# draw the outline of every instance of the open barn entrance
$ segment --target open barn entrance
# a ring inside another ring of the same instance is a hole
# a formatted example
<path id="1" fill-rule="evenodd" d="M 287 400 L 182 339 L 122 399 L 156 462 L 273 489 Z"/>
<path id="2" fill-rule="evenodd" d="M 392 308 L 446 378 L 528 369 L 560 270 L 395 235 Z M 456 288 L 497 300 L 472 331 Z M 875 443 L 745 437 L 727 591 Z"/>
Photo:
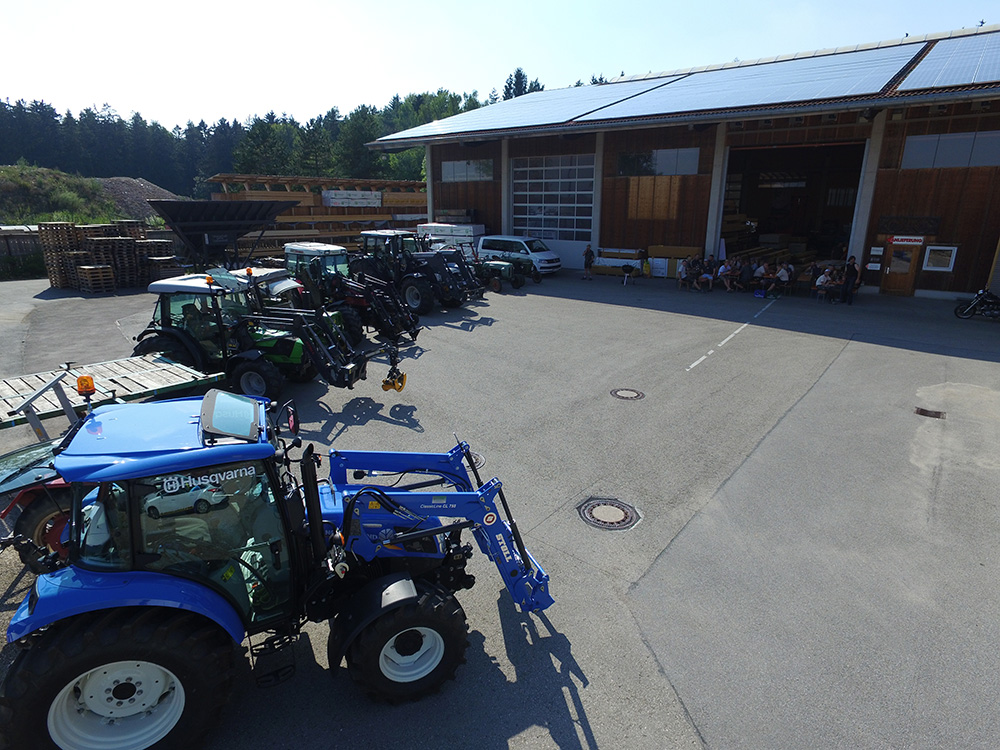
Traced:
<path id="1" fill-rule="evenodd" d="M 864 143 L 851 144 L 733 149 L 730 153 L 726 184 L 724 236 L 729 254 L 758 252 L 780 258 L 789 258 L 799 267 L 813 260 L 839 259 L 849 239 L 864 155 Z"/>

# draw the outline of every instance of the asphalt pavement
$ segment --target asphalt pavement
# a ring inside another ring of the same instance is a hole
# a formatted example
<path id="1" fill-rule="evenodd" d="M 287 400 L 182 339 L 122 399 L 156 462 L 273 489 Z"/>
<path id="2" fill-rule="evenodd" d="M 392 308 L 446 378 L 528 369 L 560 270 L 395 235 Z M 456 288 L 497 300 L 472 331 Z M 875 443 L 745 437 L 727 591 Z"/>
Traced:
<path id="1" fill-rule="evenodd" d="M 214 750 L 255 747 L 490 748 L 959 748 L 999 746 L 997 556 L 1000 403 L 999 324 L 954 318 L 950 301 L 861 295 L 853 306 L 824 304 L 799 296 L 765 301 L 743 294 L 679 292 L 671 281 L 582 280 L 568 269 L 558 276 L 454 309 L 430 313 L 416 344 L 403 349 L 404 392 L 380 390 L 385 363 L 372 363 L 369 380 L 346 392 L 317 382 L 289 387 L 304 417 L 303 438 L 326 448 L 444 451 L 459 437 L 487 459 L 483 472 L 500 477 L 528 547 L 550 574 L 555 605 L 539 616 L 517 613 L 490 562 L 476 555 L 477 587 L 459 594 L 471 627 L 468 661 L 440 693 L 417 703 L 392 707 L 368 701 L 353 687 L 343 666 L 326 664 L 326 624 L 309 625 L 296 647 L 297 675 L 276 688 L 257 689 L 247 668 L 207 747 Z M 70 361 L 102 361 L 126 355 L 152 310 L 153 295 L 83 296 L 36 281 L 0 283 L 0 376 L 39 371 Z M 640 521 L 626 531 L 596 528 L 583 522 L 577 507 L 591 498 L 612 498 L 635 508 Z M 29 583 L 10 552 L 0 559 L 5 595 L 0 611 L 6 624 Z M 31 432 L 21 428 L 0 433 L 5 450 L 31 441 Z M 9 646 L 0 655 L 0 670 L 12 659 Z"/>

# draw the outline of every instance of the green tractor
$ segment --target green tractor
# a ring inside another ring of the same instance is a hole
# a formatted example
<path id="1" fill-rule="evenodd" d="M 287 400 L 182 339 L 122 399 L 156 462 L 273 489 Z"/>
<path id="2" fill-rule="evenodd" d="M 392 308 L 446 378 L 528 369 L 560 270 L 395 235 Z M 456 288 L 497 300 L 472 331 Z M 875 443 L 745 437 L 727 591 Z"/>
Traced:
<path id="1" fill-rule="evenodd" d="M 480 258 L 473 243 L 462 243 L 448 242 L 441 246 L 433 245 L 440 251 L 455 251 L 460 252 L 471 269 L 486 289 L 495 292 L 501 292 L 505 281 L 514 289 L 518 289 L 524 286 L 526 279 L 534 270 L 530 260 L 488 260 Z M 523 267 L 523 263 L 527 263 L 528 271 Z"/>
<path id="2" fill-rule="evenodd" d="M 220 269 L 214 269 L 208 274 L 192 274 L 153 282 L 147 289 L 158 295 L 152 322 L 137 336 L 133 356 L 159 352 L 174 361 L 205 372 L 223 372 L 237 390 L 247 395 L 277 397 L 286 380 L 306 383 L 318 374 L 333 387 L 352 388 L 357 381 L 367 379 L 367 361 L 381 354 L 388 354 L 391 369 L 383 383 L 383 390 L 402 390 L 406 378 L 398 369 L 398 352 L 391 343 L 369 352 L 354 348 L 342 330 L 343 321 L 338 312 L 299 310 L 268 305 L 274 290 L 264 293 L 258 284 Z"/>

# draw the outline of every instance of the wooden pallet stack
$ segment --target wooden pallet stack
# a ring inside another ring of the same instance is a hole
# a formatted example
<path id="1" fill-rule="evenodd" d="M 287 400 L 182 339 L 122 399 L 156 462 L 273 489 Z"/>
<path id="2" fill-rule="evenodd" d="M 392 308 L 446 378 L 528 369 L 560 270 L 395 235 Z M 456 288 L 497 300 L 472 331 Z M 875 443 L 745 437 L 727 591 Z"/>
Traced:
<path id="1" fill-rule="evenodd" d="M 113 268 L 109 265 L 94 265 L 78 266 L 77 271 L 81 291 L 92 293 L 113 293 L 115 289 L 115 278 Z"/>
<path id="2" fill-rule="evenodd" d="M 153 280 L 152 273 L 153 266 L 151 259 L 167 258 L 173 260 L 173 243 L 166 239 L 136 239 L 135 244 L 135 251 L 138 264 L 138 285 L 143 287 Z M 170 267 L 170 264 L 164 264 L 165 267 Z"/>
<path id="3" fill-rule="evenodd" d="M 122 237 L 129 237 L 135 240 L 146 240 L 146 226 L 142 221 L 129 219 L 114 220 L 115 235 Z"/>
<path id="4" fill-rule="evenodd" d="M 113 265 L 113 253 L 104 236 L 89 236 L 82 239 L 81 244 L 81 248 L 90 254 L 92 263 L 96 265 Z"/>
<path id="5" fill-rule="evenodd" d="M 54 288 L 70 288 L 69 278 L 64 260 L 64 254 L 77 249 L 76 237 L 74 224 L 69 222 L 49 222 L 38 224 L 38 235 L 50 284 Z"/>
<path id="6" fill-rule="evenodd" d="M 150 282 L 182 275 L 185 270 L 180 266 L 176 257 L 172 255 L 163 257 L 151 257 L 148 259 L 149 265 L 149 278 Z"/>
<path id="7" fill-rule="evenodd" d="M 121 288 L 139 286 L 139 266 L 135 248 L 135 241 L 132 237 L 109 236 L 93 236 L 83 239 L 83 246 L 90 253 L 93 264 L 110 266 L 113 270 L 117 286 Z"/>
<path id="8" fill-rule="evenodd" d="M 62 258 L 68 282 L 70 288 L 79 289 L 79 279 L 78 266 L 92 265 L 94 262 L 92 254 L 84 250 L 72 250 L 64 253 Z"/>
<path id="9" fill-rule="evenodd" d="M 112 265 L 115 274 L 116 284 L 119 288 L 129 288 L 139 286 L 139 269 L 135 246 L 135 238 L 118 236 L 104 238 L 112 254 Z"/>

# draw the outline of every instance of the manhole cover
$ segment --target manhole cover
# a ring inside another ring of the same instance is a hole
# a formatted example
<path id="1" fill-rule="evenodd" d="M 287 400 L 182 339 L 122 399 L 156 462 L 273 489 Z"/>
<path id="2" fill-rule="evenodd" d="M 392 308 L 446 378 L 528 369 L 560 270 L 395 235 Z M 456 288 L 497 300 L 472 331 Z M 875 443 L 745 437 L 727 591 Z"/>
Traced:
<path id="1" fill-rule="evenodd" d="M 643 399 L 645 394 L 638 390 L 627 388 L 619 388 L 611 391 L 610 394 L 614 397 L 623 400 L 638 400 Z"/>
<path id="2" fill-rule="evenodd" d="M 605 497 L 590 497 L 576 508 L 584 522 L 596 528 L 608 530 L 626 530 L 636 525 L 640 519 L 638 511 L 632 506 L 615 498 Z"/>
<path id="3" fill-rule="evenodd" d="M 476 469 L 481 469 L 485 465 L 486 461 L 484 455 L 475 451 L 469 451 L 472 458 L 474 465 Z"/>

